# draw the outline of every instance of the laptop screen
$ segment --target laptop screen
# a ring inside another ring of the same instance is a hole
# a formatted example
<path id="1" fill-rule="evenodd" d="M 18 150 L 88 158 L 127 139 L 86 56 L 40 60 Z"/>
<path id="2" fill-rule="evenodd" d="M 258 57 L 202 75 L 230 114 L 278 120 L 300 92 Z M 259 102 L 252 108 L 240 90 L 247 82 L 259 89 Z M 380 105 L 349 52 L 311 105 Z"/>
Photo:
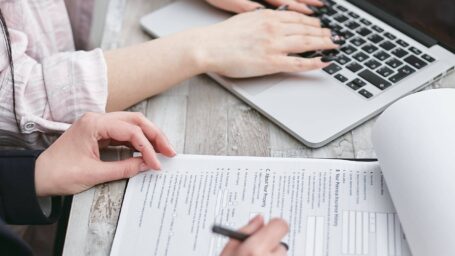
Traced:
<path id="1" fill-rule="evenodd" d="M 439 41 L 453 50 L 455 47 L 455 0 L 366 0 L 393 15 L 397 18 L 416 28 Z"/>

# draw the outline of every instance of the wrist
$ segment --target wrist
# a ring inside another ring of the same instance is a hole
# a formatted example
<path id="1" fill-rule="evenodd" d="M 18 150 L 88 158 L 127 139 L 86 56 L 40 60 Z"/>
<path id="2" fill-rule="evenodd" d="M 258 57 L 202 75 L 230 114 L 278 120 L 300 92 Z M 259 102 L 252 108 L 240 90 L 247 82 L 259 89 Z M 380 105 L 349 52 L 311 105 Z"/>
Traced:
<path id="1" fill-rule="evenodd" d="M 45 171 L 48 166 L 47 161 L 46 152 L 41 153 L 35 162 L 35 185 L 36 195 L 39 197 L 51 196 L 50 190 L 47 185 L 50 178 L 51 177 L 46 177 Z"/>
<path id="2" fill-rule="evenodd" d="M 195 70 L 195 74 L 201 74 L 205 73 L 214 72 L 215 66 L 214 59 L 212 55 L 211 57 L 210 51 L 208 45 L 207 46 L 208 41 L 204 39 L 204 36 L 207 32 L 207 28 L 196 28 L 186 32 L 188 36 L 186 38 L 189 42 L 187 43 L 188 49 L 185 50 L 189 55 L 188 57 L 191 63 Z"/>

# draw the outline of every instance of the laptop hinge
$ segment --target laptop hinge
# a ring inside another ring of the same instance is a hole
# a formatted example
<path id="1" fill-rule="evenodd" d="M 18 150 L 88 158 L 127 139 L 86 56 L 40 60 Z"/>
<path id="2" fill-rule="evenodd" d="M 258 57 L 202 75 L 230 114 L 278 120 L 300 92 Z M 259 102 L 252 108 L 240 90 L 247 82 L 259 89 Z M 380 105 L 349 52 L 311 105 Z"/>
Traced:
<path id="1" fill-rule="evenodd" d="M 403 33 L 411 37 L 427 47 L 430 47 L 438 43 L 438 41 L 427 35 L 388 13 L 365 0 L 345 0 L 353 4 L 376 17 Z"/>

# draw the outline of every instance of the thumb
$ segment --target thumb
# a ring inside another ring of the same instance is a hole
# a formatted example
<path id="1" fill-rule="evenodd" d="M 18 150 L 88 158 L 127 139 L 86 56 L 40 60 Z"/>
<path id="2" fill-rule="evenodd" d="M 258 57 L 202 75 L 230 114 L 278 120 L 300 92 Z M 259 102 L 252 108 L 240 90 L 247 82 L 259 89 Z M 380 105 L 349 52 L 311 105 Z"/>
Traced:
<path id="1" fill-rule="evenodd" d="M 96 171 L 96 175 L 94 179 L 97 184 L 117 180 L 128 178 L 132 177 L 142 171 L 148 170 L 150 168 L 146 166 L 142 157 L 134 157 L 127 159 L 118 161 L 106 162 L 99 161 L 95 169 Z"/>

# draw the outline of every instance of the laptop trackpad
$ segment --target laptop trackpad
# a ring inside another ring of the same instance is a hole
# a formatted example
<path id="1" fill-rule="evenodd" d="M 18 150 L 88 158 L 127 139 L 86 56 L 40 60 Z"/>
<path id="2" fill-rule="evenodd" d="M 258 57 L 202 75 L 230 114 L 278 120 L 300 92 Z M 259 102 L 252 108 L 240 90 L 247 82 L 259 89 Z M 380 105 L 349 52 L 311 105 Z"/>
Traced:
<path id="1" fill-rule="evenodd" d="M 231 83 L 236 85 L 240 87 L 240 88 L 251 96 L 254 96 L 270 88 L 279 83 L 287 78 L 287 74 L 279 74 L 277 75 L 270 75 L 256 78 L 238 79 L 229 79 Z"/>

